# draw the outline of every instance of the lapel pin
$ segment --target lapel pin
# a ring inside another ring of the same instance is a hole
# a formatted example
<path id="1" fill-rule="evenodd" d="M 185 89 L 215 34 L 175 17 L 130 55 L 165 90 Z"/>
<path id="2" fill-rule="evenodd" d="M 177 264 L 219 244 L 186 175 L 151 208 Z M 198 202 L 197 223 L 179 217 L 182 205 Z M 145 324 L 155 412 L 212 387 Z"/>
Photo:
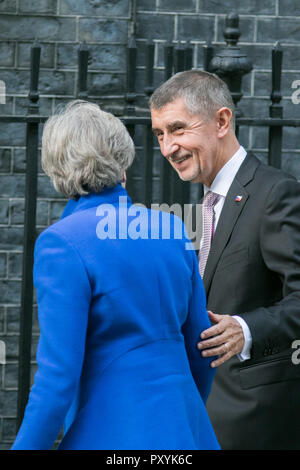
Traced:
<path id="1" fill-rule="evenodd" d="M 241 201 L 243 196 L 239 195 L 238 194 L 235 198 L 236 203 L 237 202 L 240 202 Z"/>

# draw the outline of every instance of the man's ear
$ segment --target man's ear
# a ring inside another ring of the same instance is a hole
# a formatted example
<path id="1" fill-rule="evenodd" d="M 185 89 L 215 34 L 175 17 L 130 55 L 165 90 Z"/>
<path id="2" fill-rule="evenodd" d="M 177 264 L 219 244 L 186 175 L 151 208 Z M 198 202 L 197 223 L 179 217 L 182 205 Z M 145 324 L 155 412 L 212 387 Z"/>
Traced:
<path id="1" fill-rule="evenodd" d="M 225 136 L 228 132 L 231 126 L 232 112 L 228 107 L 223 107 L 218 110 L 216 114 L 218 130 L 218 136 L 221 138 Z"/>

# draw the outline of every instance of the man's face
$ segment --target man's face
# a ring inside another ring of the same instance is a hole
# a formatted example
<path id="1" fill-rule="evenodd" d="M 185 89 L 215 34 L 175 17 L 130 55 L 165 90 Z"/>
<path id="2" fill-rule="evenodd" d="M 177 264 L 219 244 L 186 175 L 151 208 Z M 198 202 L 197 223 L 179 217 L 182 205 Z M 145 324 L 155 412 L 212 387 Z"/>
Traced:
<path id="1" fill-rule="evenodd" d="M 157 136 L 161 151 L 163 155 L 177 172 L 180 178 L 185 181 L 198 182 L 202 182 L 208 186 L 210 186 L 216 175 L 219 170 L 218 153 L 217 121 L 213 118 L 210 120 L 200 115 L 192 115 L 188 112 L 185 104 L 183 98 L 179 98 L 159 109 L 151 109 L 152 125 L 153 132 Z"/>

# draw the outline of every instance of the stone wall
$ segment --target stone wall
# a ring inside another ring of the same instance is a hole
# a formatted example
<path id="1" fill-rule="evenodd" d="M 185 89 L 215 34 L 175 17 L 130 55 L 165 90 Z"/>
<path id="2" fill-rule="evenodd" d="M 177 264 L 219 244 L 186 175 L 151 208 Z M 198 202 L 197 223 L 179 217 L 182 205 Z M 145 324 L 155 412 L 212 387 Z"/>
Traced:
<path id="1" fill-rule="evenodd" d="M 281 41 L 284 53 L 282 83 L 284 117 L 299 118 L 299 105 L 291 103 L 292 83 L 300 77 L 300 6 L 293 0 L 199 0 L 136 0 L 137 11 L 134 16 L 133 0 L 1 0 L 0 5 L 0 79 L 6 84 L 6 104 L 0 104 L 0 114 L 26 114 L 28 101 L 30 47 L 36 38 L 42 46 L 40 81 L 40 114 L 47 115 L 53 113 L 56 107 L 75 97 L 77 88 L 77 50 L 80 42 L 86 41 L 91 53 L 88 80 L 89 98 L 103 106 L 113 109 L 123 105 L 126 82 L 126 43 L 132 28 L 132 21 L 136 16 L 136 36 L 138 49 L 137 66 L 137 89 L 142 105 L 145 84 L 144 49 L 147 40 L 155 40 L 155 86 L 163 80 L 163 47 L 166 42 L 189 41 L 193 48 L 193 67 L 203 68 L 203 46 L 208 39 L 217 47 L 224 45 L 223 32 L 226 14 L 235 10 L 239 13 L 241 33 L 240 44 L 252 61 L 254 70 L 244 78 L 243 97 L 240 106 L 244 116 L 268 117 L 271 87 L 271 49 L 277 41 Z M 25 124 L 0 123 L 0 339 L 6 344 L 6 364 L 0 366 L 0 450 L 9 448 L 14 438 L 17 394 L 18 345 L 24 209 L 25 173 Z M 37 216 L 37 232 L 41 231 L 60 216 L 66 200 L 55 192 L 39 165 Z M 283 168 L 300 178 L 299 129 L 284 129 L 283 140 Z M 264 162 L 267 156 L 268 130 L 264 128 L 241 129 L 241 143 L 248 149 L 253 149 Z M 32 377 L 35 369 L 34 359 L 39 332 L 35 307 L 34 318 L 32 356 Z M 155 156 L 155 179 L 159 178 L 158 161 L 160 157 L 157 149 Z M 139 144 L 136 155 L 139 162 L 144 156 Z"/>

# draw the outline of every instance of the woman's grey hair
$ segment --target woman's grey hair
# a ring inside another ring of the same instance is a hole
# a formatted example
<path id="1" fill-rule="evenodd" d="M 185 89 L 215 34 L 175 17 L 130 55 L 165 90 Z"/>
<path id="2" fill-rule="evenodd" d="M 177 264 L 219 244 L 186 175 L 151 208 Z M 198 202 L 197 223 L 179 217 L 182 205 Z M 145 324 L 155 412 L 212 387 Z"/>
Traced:
<path id="1" fill-rule="evenodd" d="M 234 130 L 235 122 L 235 107 L 229 90 L 227 84 L 216 75 L 205 71 L 195 70 L 190 70 L 177 73 L 155 90 L 150 98 L 149 103 L 150 108 L 159 109 L 179 98 L 183 98 L 188 111 L 191 114 L 202 115 L 210 119 L 218 109 L 225 107 L 229 108 L 232 113 L 231 123 Z"/>
<path id="2" fill-rule="evenodd" d="M 49 118 L 44 125 L 42 141 L 42 168 L 51 179 L 55 189 L 69 198 L 74 198 L 79 195 L 86 195 L 91 192 L 100 192 L 106 187 L 112 187 L 122 180 L 125 170 L 132 164 L 135 154 L 134 144 L 126 128 L 118 118 L 107 112 L 101 110 L 99 106 L 93 103 L 81 100 L 73 100 L 63 110 Z"/>

